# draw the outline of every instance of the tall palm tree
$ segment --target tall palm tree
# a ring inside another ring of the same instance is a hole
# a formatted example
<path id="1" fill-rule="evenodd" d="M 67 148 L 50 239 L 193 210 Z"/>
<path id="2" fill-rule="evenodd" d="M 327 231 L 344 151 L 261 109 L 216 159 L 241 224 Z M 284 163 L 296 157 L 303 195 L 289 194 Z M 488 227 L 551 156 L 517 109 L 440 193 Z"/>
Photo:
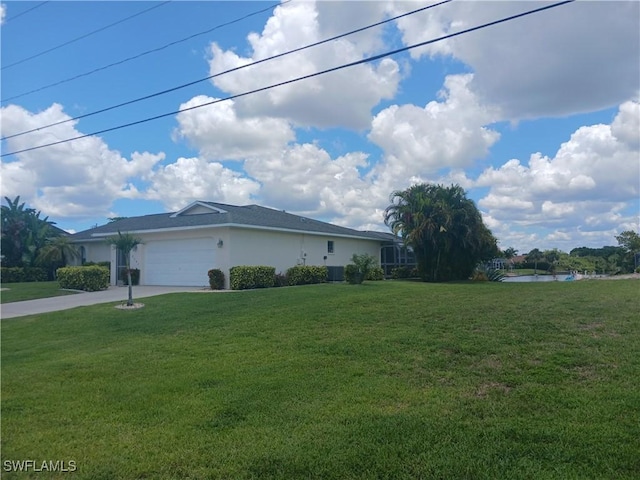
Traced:
<path id="1" fill-rule="evenodd" d="M 493 255 L 497 250 L 496 240 L 483 223 L 482 218 L 473 201 L 467 198 L 463 189 L 456 184 L 449 187 L 432 184 L 418 184 L 410 187 L 406 190 L 393 192 L 390 197 L 391 203 L 385 211 L 384 220 L 395 234 L 401 234 L 406 244 L 412 247 L 415 253 L 419 271 L 423 280 L 437 281 L 463 279 L 468 278 L 480 260 Z"/>
<path id="2" fill-rule="evenodd" d="M 118 235 L 107 238 L 107 243 L 113 246 L 118 250 L 121 251 L 125 259 L 125 264 L 127 273 L 128 285 L 128 297 L 127 306 L 133 306 L 132 281 L 130 267 L 130 253 L 139 245 L 143 243 L 140 238 L 136 237 L 129 233 L 121 233 L 118 229 Z"/>

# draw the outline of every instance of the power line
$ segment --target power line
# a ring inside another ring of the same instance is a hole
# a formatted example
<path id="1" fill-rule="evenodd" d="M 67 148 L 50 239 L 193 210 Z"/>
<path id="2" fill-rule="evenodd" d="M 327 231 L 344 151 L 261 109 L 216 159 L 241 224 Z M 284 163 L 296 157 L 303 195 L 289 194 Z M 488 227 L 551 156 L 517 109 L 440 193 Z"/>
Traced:
<path id="1" fill-rule="evenodd" d="M 184 84 L 118 104 L 71 118 L 63 120 L 26 131 L 0 138 L 0 141 L 20 136 L 42 130 L 62 124 L 102 113 L 135 103 L 179 90 L 220 76 L 288 55 L 316 46 L 348 36 L 398 19 L 404 17 L 451 2 L 453 0 L 444 0 L 439 3 L 434 4 L 424 7 L 372 24 L 332 37 L 272 56 L 246 64 Z"/>
<path id="2" fill-rule="evenodd" d="M 1 67 L 0 70 L 4 70 L 10 68 L 41 56 L 83 39 L 100 32 L 124 22 L 146 13 L 169 3 L 173 0 L 168 0 L 161 3 L 124 18 L 115 22 L 63 43 L 13 63 Z"/>
<path id="3" fill-rule="evenodd" d="M 209 102 L 203 104 L 174 111 L 105 129 L 59 141 L 28 148 L 0 155 L 2 157 L 13 155 L 73 141 L 129 127 L 211 105 L 261 92 L 274 88 L 294 83 L 311 78 L 358 65 L 372 62 L 410 50 L 492 26 L 571 3 L 576 0 L 565 0 L 559 2 L 506 17 L 437 38 L 407 46 L 363 59 L 328 69 L 256 89 Z"/>
<path id="4" fill-rule="evenodd" d="M 99 67 L 93 70 L 70 77 L 38 88 L 30 91 L 0 100 L 0 104 L 54 87 L 107 69 L 142 57 L 165 49 L 172 46 L 179 44 L 221 28 L 234 24 L 251 17 L 270 10 L 279 5 L 287 4 L 292 0 L 287 0 L 283 2 L 270 5 L 269 7 L 261 9 L 225 23 L 219 24 L 212 28 L 169 43 L 159 47 L 155 48 L 107 65 Z"/>
<path id="5" fill-rule="evenodd" d="M 5 19 L 4 24 L 5 22 L 5 24 L 18 18 L 50 2 L 48 1 L 44 1 L 34 6 L 15 15 L 9 18 Z"/>

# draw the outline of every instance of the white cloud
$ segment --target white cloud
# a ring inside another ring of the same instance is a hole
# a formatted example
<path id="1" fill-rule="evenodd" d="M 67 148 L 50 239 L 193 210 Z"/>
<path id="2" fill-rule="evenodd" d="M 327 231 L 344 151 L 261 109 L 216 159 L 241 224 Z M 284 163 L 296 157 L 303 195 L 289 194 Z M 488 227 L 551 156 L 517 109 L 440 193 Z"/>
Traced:
<path id="1" fill-rule="evenodd" d="M 505 119 L 532 118 L 542 116 L 558 116 L 607 108 L 637 95 L 640 84 L 640 43 L 638 39 L 638 19 L 640 15 L 640 5 L 637 1 L 576 2 L 460 36 L 413 51 L 414 58 L 426 55 L 450 55 L 464 62 L 474 70 L 475 76 L 470 88 L 490 103 L 502 108 Z M 406 44 L 413 44 L 538 7 L 537 2 L 453 2 L 429 11 L 428 21 L 416 15 L 400 20 L 398 24 Z M 414 4 L 397 3 L 396 10 L 412 9 Z"/>
<path id="2" fill-rule="evenodd" d="M 6 15 L 6 5 L 1 3 L 0 4 L 0 25 L 3 25 Z"/>
<path id="3" fill-rule="evenodd" d="M 619 141 L 626 144 L 631 149 L 640 149 L 640 101 L 628 101 L 621 105 L 619 112 L 611 125 L 611 134 Z"/>
<path id="4" fill-rule="evenodd" d="M 308 212 L 323 216 L 348 214 L 355 197 L 362 195 L 368 186 L 360 176 L 358 169 L 367 166 L 367 156 L 359 152 L 350 153 L 334 159 L 324 150 L 313 144 L 296 144 L 285 150 L 278 156 L 252 158 L 245 161 L 245 169 L 249 175 L 259 181 L 263 187 L 260 195 L 268 204 L 282 208 L 293 203 L 297 212 Z"/>
<path id="5" fill-rule="evenodd" d="M 41 210 L 46 215 L 58 217 L 85 217 L 107 214 L 113 201 L 118 198 L 132 198 L 138 195 L 137 188 L 130 182 L 146 173 L 164 158 L 164 154 L 133 153 L 129 160 L 110 148 L 98 137 L 88 137 L 83 139 L 14 155 L 14 161 L 2 161 L 0 166 L 2 194 L 11 198 L 20 195 L 31 207 Z M 33 113 L 13 104 L 0 109 L 3 135 L 9 136 L 13 134 L 70 118 L 57 103 L 41 112 Z M 75 122 L 69 122 L 42 131 L 6 140 L 6 149 L 13 151 L 81 135 L 75 128 Z"/>
<path id="6" fill-rule="evenodd" d="M 487 154 L 490 148 L 499 138 L 499 134 L 484 126 L 493 121 L 496 115 L 494 111 L 481 105 L 475 95 L 467 87 L 473 77 L 471 74 L 446 76 L 445 87 L 441 93 L 442 101 L 431 101 L 423 108 L 412 105 L 393 105 L 381 111 L 373 120 L 369 139 L 383 149 L 385 155 L 384 164 L 376 166 L 377 177 L 388 179 L 395 189 L 399 187 L 406 188 L 409 178 L 433 175 L 441 169 L 466 167 Z"/>
<path id="7" fill-rule="evenodd" d="M 168 210 L 178 210 L 195 200 L 210 200 L 233 204 L 244 204 L 251 203 L 252 196 L 258 193 L 260 186 L 257 182 L 245 177 L 241 174 L 225 167 L 220 163 L 208 161 L 202 158 L 179 158 L 176 162 L 158 168 L 145 177 L 152 183 L 143 197 L 147 199 L 160 200 Z"/>
<path id="8" fill-rule="evenodd" d="M 241 159 L 255 155 L 281 151 L 284 146 L 295 138 L 295 134 L 287 122 L 281 119 L 264 117 L 239 117 L 236 112 L 234 101 L 226 101 L 177 114 L 178 127 L 175 132 L 179 138 L 186 138 L 190 144 L 198 148 L 200 155 L 210 159 Z M 187 108 L 215 101 L 217 99 L 200 95 L 181 105 L 180 109 Z"/>
<path id="9" fill-rule="evenodd" d="M 343 126 L 359 129 L 369 126 L 371 111 L 381 100 L 392 98 L 396 92 L 400 76 L 399 66 L 395 61 L 387 58 L 376 64 L 365 64 L 309 79 L 238 99 L 236 108 L 240 114 L 269 115 L 288 119 L 297 125 L 324 127 Z M 230 50 L 223 50 L 216 42 L 211 45 L 210 71 L 212 75 L 324 39 L 337 29 L 334 18 L 341 9 L 353 9 L 353 5 L 322 5 L 319 12 L 315 2 L 292 2 L 277 7 L 265 26 L 261 34 L 253 33 L 247 37 L 252 50 L 250 57 L 243 57 Z M 285 81 L 362 59 L 365 51 L 369 51 L 377 44 L 376 38 L 369 35 L 346 38 L 213 79 L 214 85 L 227 92 L 237 94 Z M 371 14 L 371 7 L 364 8 L 370 19 L 383 13 L 375 4 Z M 345 25 L 344 17 L 340 16 L 340 26 Z"/>
<path id="10" fill-rule="evenodd" d="M 569 249 L 585 242 L 585 232 L 591 232 L 588 240 L 600 239 L 609 234 L 604 244 L 610 243 L 613 236 L 610 232 L 622 231 L 635 220 L 628 213 L 636 207 L 640 192 L 640 152 L 633 136 L 640 112 L 637 102 L 626 102 L 620 106 L 619 111 L 611 125 L 601 124 L 581 127 L 573 133 L 568 141 L 562 144 L 553 159 L 536 153 L 532 155 L 526 165 L 515 159 L 510 160 L 498 168 L 489 167 L 477 178 L 476 187 L 489 187 L 489 193 L 478 203 L 495 221 L 498 231 L 510 244 L 517 239 L 514 235 L 515 230 L 535 227 L 552 230 L 547 237 L 536 237 L 537 242 L 566 240 L 565 244 Z M 529 244 L 527 248 L 542 246 Z M 550 248 L 557 245 L 546 245 Z"/>

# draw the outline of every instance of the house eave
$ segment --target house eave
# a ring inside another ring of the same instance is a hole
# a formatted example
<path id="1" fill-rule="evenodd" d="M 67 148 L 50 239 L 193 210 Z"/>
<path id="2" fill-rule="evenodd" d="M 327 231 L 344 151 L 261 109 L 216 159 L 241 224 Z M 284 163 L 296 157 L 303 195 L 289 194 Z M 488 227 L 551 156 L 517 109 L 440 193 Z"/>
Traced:
<path id="1" fill-rule="evenodd" d="M 352 235 L 341 233 L 320 232 L 304 230 L 275 227 L 228 223 L 222 224 L 159 228 L 155 229 L 127 230 L 127 233 L 141 235 L 145 234 L 197 230 L 209 229 L 232 228 L 267 231 L 301 234 L 337 238 L 348 238 L 382 242 L 382 240 L 364 235 Z M 72 240 L 72 243 L 80 243 L 90 241 L 102 241 L 109 237 L 117 234 L 117 230 L 112 232 L 107 232 L 91 234 L 91 238 Z"/>

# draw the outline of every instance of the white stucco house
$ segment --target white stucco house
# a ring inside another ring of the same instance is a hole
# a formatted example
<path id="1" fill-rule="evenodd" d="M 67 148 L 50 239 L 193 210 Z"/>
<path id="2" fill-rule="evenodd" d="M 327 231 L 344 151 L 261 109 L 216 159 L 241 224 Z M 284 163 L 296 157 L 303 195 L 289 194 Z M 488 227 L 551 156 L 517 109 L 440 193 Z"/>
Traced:
<path id="1" fill-rule="evenodd" d="M 284 273 L 289 268 L 299 264 L 341 267 L 349 263 L 353 254 L 370 254 L 381 260 L 384 248 L 398 243 L 390 233 L 359 231 L 257 205 L 237 206 L 204 201 L 197 201 L 176 212 L 126 218 L 71 235 L 71 241 L 79 247 L 83 262 L 111 262 L 111 284 L 117 284 L 118 274 L 124 266 L 124 260 L 114 248 L 105 242 L 107 237 L 127 232 L 139 237 L 143 242 L 131 254 L 131 267 L 140 269 L 140 284 L 170 286 L 208 286 L 208 269 L 217 268 L 225 273 L 226 288 L 229 288 L 229 268 L 240 265 L 265 265 L 275 267 L 276 271 Z"/>

